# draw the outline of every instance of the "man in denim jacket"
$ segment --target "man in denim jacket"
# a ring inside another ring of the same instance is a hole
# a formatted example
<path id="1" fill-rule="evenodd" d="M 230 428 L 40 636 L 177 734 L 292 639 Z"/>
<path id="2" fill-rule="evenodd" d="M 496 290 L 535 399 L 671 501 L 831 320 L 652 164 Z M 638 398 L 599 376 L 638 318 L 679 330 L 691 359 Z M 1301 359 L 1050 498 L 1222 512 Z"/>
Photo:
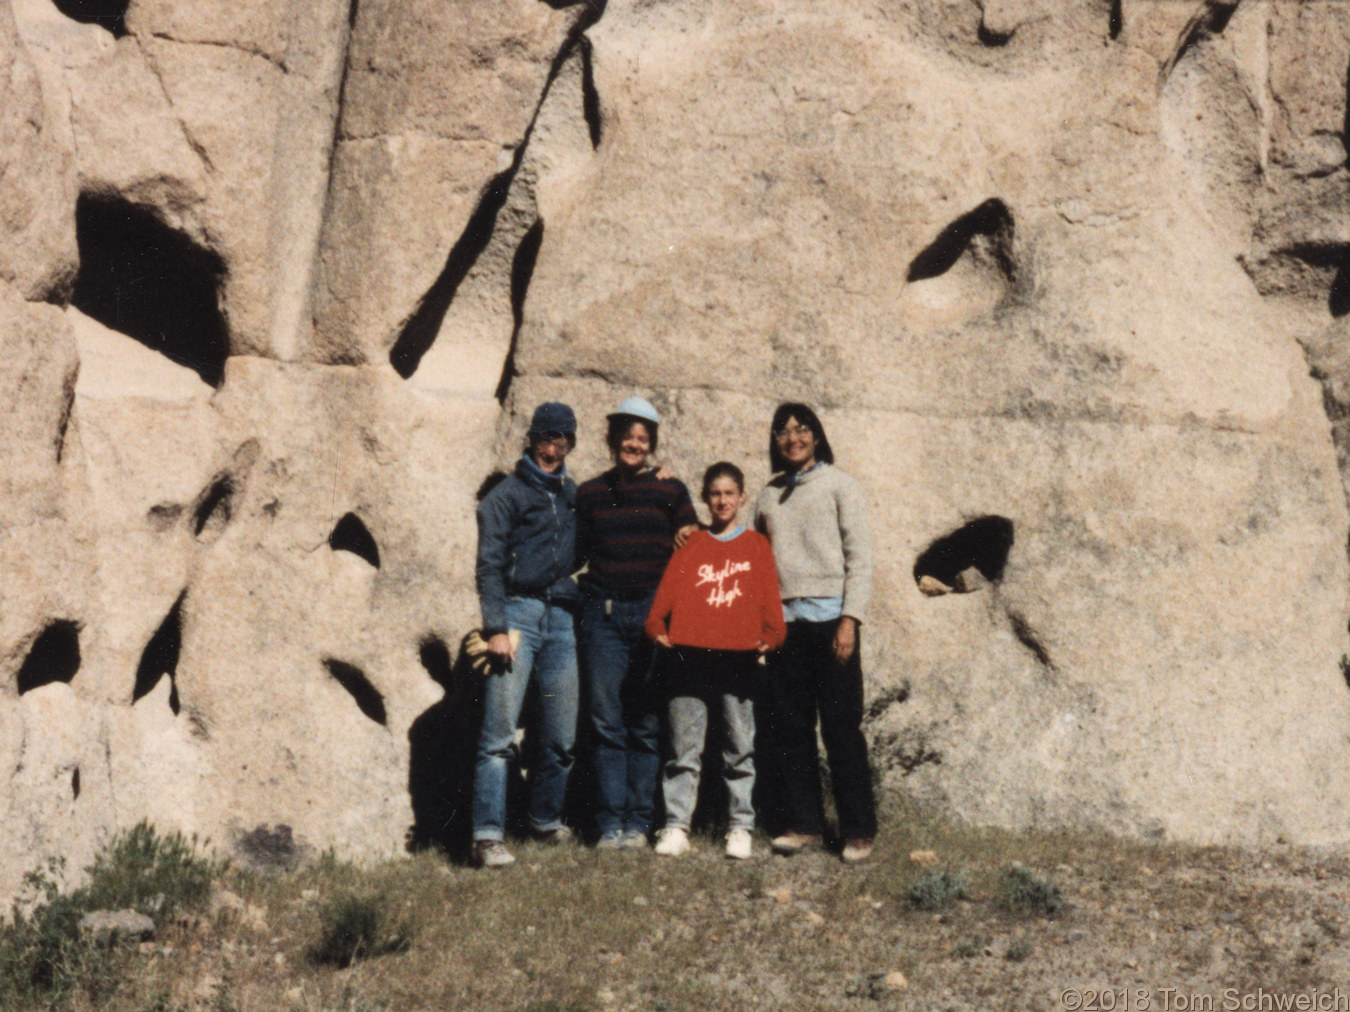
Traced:
<path id="1" fill-rule="evenodd" d="M 494 661 L 485 686 L 483 722 L 476 755 L 473 804 L 474 861 L 482 867 L 505 867 L 515 860 L 503 843 L 508 757 L 530 679 L 536 681 L 539 712 L 529 764 L 531 791 L 528 814 L 531 831 L 538 837 L 560 842 L 571 836 L 560 817 L 573 756 L 578 704 L 578 676 L 573 616 L 580 596 L 572 575 L 575 551 L 575 485 L 565 472 L 565 458 L 575 444 L 576 419 L 570 406 L 550 401 L 536 408 L 528 435 L 529 445 L 513 472 L 486 496 L 477 509 L 478 541 L 476 580 L 488 650 Z M 518 644 L 513 647 L 509 632 L 518 632 Z"/>

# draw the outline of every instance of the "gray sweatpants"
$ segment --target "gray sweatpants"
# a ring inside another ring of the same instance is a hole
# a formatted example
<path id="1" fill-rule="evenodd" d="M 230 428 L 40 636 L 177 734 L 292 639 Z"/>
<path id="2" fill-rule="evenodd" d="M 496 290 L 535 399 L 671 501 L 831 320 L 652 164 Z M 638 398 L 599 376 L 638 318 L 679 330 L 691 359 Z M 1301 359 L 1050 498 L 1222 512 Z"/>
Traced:
<path id="1" fill-rule="evenodd" d="M 722 662 L 737 672 L 754 661 L 741 652 L 677 649 L 683 660 L 713 669 L 699 672 L 697 679 L 682 679 L 668 706 L 670 733 L 670 757 L 664 765 L 662 784 L 667 826 L 689 829 L 697 798 L 701 771 L 701 758 L 706 739 L 710 706 L 720 706 L 724 730 L 723 771 L 729 797 L 729 828 L 752 830 L 755 823 L 753 805 L 755 724 L 752 701 L 740 678 L 719 678 Z M 691 681 L 701 682 L 706 691 L 687 693 Z M 734 691 L 718 691 L 722 684 Z"/>

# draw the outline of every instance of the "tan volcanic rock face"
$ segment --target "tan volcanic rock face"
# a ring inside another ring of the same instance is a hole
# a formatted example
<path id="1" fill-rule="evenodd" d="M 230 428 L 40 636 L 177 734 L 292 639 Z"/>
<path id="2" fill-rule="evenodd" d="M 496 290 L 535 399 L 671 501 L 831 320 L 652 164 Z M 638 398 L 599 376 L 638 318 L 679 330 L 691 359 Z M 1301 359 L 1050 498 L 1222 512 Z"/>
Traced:
<path id="1" fill-rule="evenodd" d="M 0 449 L 0 894 L 42 855 L 64 851 L 76 868 L 112 830 L 147 817 L 263 860 L 321 850 L 383 855 L 440 835 L 464 780 L 471 708 L 450 671 L 459 638 L 475 626 L 473 496 L 492 469 L 509 466 L 537 401 L 567 399 L 582 420 L 571 472 L 583 478 L 602 468 L 604 413 L 636 391 L 663 411 L 662 453 L 692 485 L 712 460 L 731 459 L 762 485 L 769 414 L 785 398 L 818 405 L 841 467 L 861 480 L 872 505 L 877 583 L 864 631 L 868 731 L 883 788 L 980 824 L 1081 826 L 1202 841 L 1343 841 L 1350 791 L 1345 495 L 1339 466 L 1350 397 L 1344 124 L 1350 23 L 1338 5 L 1133 3 L 834 4 L 761 0 L 727 3 L 379 2 L 241 6 L 146 0 L 80 24 L 39 0 L 0 0 L 0 382 L 7 439 Z"/>

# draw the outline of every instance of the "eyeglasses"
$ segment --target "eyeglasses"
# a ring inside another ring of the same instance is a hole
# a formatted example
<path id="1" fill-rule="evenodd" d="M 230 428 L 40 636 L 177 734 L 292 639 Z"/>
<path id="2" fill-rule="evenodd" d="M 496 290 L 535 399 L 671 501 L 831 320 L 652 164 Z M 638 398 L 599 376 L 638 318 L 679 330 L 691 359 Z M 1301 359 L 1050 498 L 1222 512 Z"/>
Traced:
<path id="1" fill-rule="evenodd" d="M 544 444 L 550 444 L 564 441 L 570 443 L 570 438 L 564 432 L 550 430 L 539 433 L 534 436 L 536 442 Z"/>
<path id="2" fill-rule="evenodd" d="M 809 427 L 798 425 L 788 425 L 774 433 L 774 438 L 780 441 L 796 437 L 801 437 L 809 434 L 814 435 L 813 430 Z"/>

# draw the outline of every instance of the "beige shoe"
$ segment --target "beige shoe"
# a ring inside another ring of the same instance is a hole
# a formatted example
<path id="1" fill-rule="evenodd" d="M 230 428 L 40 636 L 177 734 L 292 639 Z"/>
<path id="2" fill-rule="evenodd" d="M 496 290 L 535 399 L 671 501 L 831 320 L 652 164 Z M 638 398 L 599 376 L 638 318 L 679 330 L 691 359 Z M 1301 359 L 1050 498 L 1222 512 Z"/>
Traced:
<path id="1" fill-rule="evenodd" d="M 857 863 L 867 860 L 871 855 L 874 843 L 873 838 L 857 838 L 846 841 L 841 854 L 842 860 L 846 863 Z"/>
<path id="2" fill-rule="evenodd" d="M 818 850 L 823 848 L 823 839 L 820 835 L 789 832 L 774 838 L 771 842 L 771 847 L 775 853 L 787 855 L 795 854 L 804 850 Z"/>

